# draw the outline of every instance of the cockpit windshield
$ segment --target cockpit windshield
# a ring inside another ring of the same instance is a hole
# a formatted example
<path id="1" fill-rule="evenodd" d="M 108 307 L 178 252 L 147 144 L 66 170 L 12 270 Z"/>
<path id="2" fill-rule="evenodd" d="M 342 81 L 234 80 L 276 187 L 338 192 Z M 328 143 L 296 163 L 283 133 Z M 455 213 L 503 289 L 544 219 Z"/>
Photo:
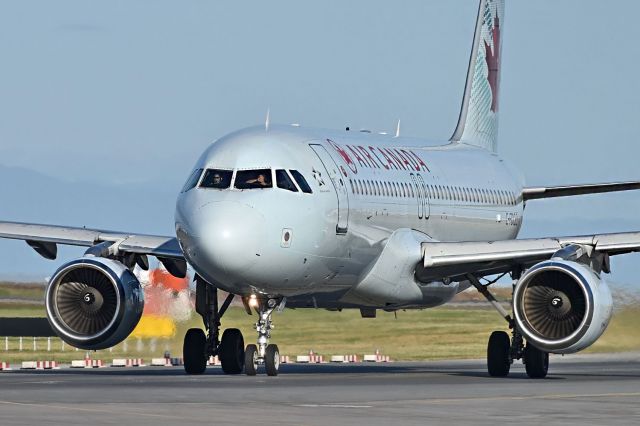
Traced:
<path id="1" fill-rule="evenodd" d="M 232 174 L 232 170 L 212 169 L 207 169 L 201 182 L 200 187 L 203 188 L 225 189 L 229 188 L 231 184 Z"/>
<path id="2" fill-rule="evenodd" d="M 272 174 L 272 169 L 261 169 L 237 170 L 234 177 L 234 171 L 229 169 L 196 169 L 192 173 L 181 191 L 185 192 L 197 186 L 200 188 L 221 190 L 230 189 L 233 182 L 233 188 L 241 190 L 252 189 L 261 189 L 277 187 L 278 188 L 293 192 L 313 193 L 306 180 L 299 171 L 295 170 L 275 169 L 275 183 Z"/>
<path id="3" fill-rule="evenodd" d="M 295 170 L 289 170 L 291 174 L 298 184 L 302 191 L 302 192 L 307 193 L 312 193 L 312 191 L 306 180 L 302 174 L 299 171 Z"/>
<path id="4" fill-rule="evenodd" d="M 188 191 L 196 186 L 202 174 L 203 169 L 200 168 L 193 171 L 187 180 L 181 191 L 183 193 Z"/>
<path id="5" fill-rule="evenodd" d="M 257 189 L 272 188 L 272 184 L 271 169 L 259 169 L 255 170 L 239 170 L 236 172 L 235 185 L 234 185 L 236 189 Z"/>
<path id="6" fill-rule="evenodd" d="M 297 188 L 285 170 L 281 169 L 278 169 L 275 171 L 276 175 L 276 181 L 277 187 L 283 189 L 294 192 L 298 192 Z"/>

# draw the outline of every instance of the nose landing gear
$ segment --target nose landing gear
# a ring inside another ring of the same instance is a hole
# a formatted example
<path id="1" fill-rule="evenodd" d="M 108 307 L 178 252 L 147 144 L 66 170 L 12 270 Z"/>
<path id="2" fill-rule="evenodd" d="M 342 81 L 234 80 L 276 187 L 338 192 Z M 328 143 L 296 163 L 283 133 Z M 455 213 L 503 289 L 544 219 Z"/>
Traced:
<path id="1" fill-rule="evenodd" d="M 271 318 L 273 311 L 281 305 L 282 301 L 273 298 L 264 300 L 256 300 L 258 305 L 256 309 L 260 317 L 254 326 L 258 334 L 257 345 L 249 344 L 245 351 L 245 373 L 248 375 L 257 375 L 258 366 L 263 365 L 268 376 L 274 376 L 278 375 L 280 360 L 279 350 L 276 344 L 268 344 L 268 340 L 271 336 L 271 331 L 274 327 Z"/>
<path id="2" fill-rule="evenodd" d="M 183 358 L 185 371 L 189 374 L 201 374 L 205 372 L 208 357 L 218 355 L 224 374 L 241 374 L 244 368 L 246 375 L 256 375 L 259 366 L 264 365 L 267 375 L 274 376 L 278 374 L 280 362 L 279 350 L 276 344 L 267 344 L 273 328 L 271 317 L 273 311 L 284 307 L 285 299 L 269 298 L 259 299 L 252 295 L 250 303 L 247 298 L 243 298 L 247 313 L 251 314 L 250 305 L 254 306 L 259 317 L 254 326 L 258 334 L 257 345 L 251 344 L 244 348 L 244 339 L 240 330 L 234 328 L 226 329 L 219 340 L 220 321 L 235 296 L 230 293 L 220 307 L 218 307 L 217 288 L 209 284 L 200 277 L 196 275 L 196 313 L 201 314 L 207 334 L 200 328 L 189 329 L 184 337 Z"/>

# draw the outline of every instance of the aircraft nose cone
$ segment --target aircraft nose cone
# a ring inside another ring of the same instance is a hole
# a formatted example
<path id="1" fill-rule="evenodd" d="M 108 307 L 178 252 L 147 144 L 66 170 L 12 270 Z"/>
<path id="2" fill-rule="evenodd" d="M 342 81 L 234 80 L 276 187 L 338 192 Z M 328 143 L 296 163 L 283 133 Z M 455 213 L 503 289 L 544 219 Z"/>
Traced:
<path id="1" fill-rule="evenodd" d="M 263 215 L 252 207 L 244 203 L 228 201 L 207 203 L 199 208 L 195 215 L 197 221 L 192 226 L 200 247 L 206 256 L 208 262 L 218 269 L 222 269 L 228 274 L 236 274 L 254 267 L 260 257 L 265 237 L 265 221 Z"/>

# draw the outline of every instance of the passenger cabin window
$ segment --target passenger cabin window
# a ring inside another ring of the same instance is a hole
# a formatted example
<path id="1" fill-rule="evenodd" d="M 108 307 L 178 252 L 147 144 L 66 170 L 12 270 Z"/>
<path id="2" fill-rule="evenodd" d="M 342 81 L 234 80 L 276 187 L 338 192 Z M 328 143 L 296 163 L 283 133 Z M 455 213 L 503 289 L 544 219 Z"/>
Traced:
<path id="1" fill-rule="evenodd" d="M 311 188 L 302 174 L 296 170 L 289 170 L 289 171 L 295 180 L 302 191 L 304 193 L 312 193 L 312 192 Z"/>
<path id="2" fill-rule="evenodd" d="M 193 171 L 187 180 L 181 191 L 181 193 L 189 191 L 189 190 L 194 188 L 197 184 L 202 174 L 203 170 L 203 169 L 200 168 Z"/>
<path id="3" fill-rule="evenodd" d="M 293 192 L 299 192 L 292 180 L 289 176 L 286 171 L 282 169 L 278 169 L 275 173 L 276 173 L 276 184 L 278 188 L 284 189 Z"/>
<path id="4" fill-rule="evenodd" d="M 237 170 L 234 188 L 243 190 L 246 189 L 260 189 L 271 188 L 272 186 L 271 169 L 259 169 L 255 170 Z"/>
<path id="5" fill-rule="evenodd" d="M 225 189 L 229 188 L 231 184 L 232 174 L 232 170 L 212 169 L 207 169 L 200 185 L 201 189 L 202 188 Z"/>

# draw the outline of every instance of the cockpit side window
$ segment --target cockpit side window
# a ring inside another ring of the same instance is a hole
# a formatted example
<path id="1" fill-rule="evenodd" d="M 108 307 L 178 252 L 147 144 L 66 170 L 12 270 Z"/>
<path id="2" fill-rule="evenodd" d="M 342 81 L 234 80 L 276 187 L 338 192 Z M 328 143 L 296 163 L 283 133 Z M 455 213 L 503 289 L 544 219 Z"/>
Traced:
<path id="1" fill-rule="evenodd" d="M 181 193 L 182 193 L 186 192 L 195 187 L 200 179 L 201 175 L 202 175 L 203 169 L 199 168 L 201 169 L 198 169 L 194 170 L 187 180 L 181 191 Z"/>
<path id="2" fill-rule="evenodd" d="M 200 185 L 201 188 L 226 189 L 230 187 L 232 176 L 232 170 L 212 169 L 207 169 Z"/>
<path id="3" fill-rule="evenodd" d="M 275 172 L 276 182 L 277 187 L 283 189 L 294 192 L 298 192 L 297 188 L 285 170 L 281 169 L 277 169 Z"/>
<path id="4" fill-rule="evenodd" d="M 270 169 L 260 169 L 256 170 L 239 170 L 236 172 L 235 183 L 235 189 L 257 189 L 272 188 L 272 178 Z"/>
<path id="5" fill-rule="evenodd" d="M 298 184 L 298 185 L 304 193 L 312 193 L 312 191 L 306 180 L 302 174 L 296 170 L 289 170 L 289 171 Z"/>

